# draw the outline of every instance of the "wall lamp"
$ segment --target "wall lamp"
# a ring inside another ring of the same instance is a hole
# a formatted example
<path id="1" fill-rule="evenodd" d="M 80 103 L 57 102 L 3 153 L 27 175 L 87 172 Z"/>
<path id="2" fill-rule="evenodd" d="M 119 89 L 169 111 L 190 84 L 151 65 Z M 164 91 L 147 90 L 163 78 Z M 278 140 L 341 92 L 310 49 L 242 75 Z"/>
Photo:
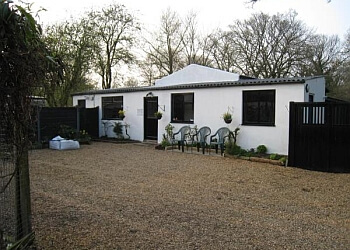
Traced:
<path id="1" fill-rule="evenodd" d="M 154 97 L 154 94 L 152 92 L 148 92 L 150 93 L 147 93 L 146 97 Z"/>

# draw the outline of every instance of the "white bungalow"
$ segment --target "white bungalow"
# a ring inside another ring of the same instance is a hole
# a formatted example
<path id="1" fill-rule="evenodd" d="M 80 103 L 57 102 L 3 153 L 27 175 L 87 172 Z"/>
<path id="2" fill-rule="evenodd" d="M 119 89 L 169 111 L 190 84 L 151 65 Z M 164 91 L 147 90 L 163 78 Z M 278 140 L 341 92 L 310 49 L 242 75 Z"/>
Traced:
<path id="1" fill-rule="evenodd" d="M 325 102 L 325 77 L 308 77 L 265 79 L 253 79 L 241 77 L 237 74 L 192 64 L 173 74 L 156 81 L 154 86 L 146 87 L 138 87 L 98 90 L 77 93 L 73 94 L 73 105 L 79 105 L 87 108 L 100 107 L 100 136 L 115 136 L 113 132 L 113 123 L 119 120 L 118 111 L 125 110 L 126 115 L 122 122 L 129 125 L 128 132 L 131 139 L 140 141 L 149 140 L 156 140 L 160 143 L 167 124 L 171 123 L 175 127 L 174 132 L 184 125 L 196 126 L 199 128 L 203 126 L 210 126 L 213 135 L 220 127 L 228 126 L 232 130 L 239 126 L 240 132 L 236 143 L 246 149 L 255 148 L 263 143 L 271 153 L 288 154 L 289 120 L 289 102 Z M 222 114 L 227 111 L 233 113 L 233 122 L 228 125 L 223 121 Z M 162 119 L 157 120 L 154 114 L 157 110 L 163 113 Z"/>

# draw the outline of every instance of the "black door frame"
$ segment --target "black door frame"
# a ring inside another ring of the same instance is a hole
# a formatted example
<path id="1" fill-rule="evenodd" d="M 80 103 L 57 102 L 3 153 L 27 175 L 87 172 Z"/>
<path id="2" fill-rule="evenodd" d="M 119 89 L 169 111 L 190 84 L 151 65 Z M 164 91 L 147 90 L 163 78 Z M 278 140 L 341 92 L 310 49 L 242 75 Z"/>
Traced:
<path id="1" fill-rule="evenodd" d="M 158 140 L 158 120 L 154 115 L 154 114 L 158 109 L 158 97 L 144 97 L 144 140 Z M 157 103 L 153 107 L 154 110 L 151 111 L 151 114 L 148 114 L 149 110 L 148 105 L 150 103 Z"/>

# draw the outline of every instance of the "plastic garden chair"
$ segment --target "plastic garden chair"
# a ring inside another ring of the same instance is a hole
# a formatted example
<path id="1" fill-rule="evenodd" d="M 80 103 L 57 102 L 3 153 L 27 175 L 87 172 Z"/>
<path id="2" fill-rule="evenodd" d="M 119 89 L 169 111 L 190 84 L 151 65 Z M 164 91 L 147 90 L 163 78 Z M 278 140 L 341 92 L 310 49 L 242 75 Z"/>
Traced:
<path id="1" fill-rule="evenodd" d="M 197 149 L 197 152 L 199 152 L 199 148 L 202 148 L 203 154 L 205 154 L 205 149 L 208 144 L 207 141 L 207 137 L 211 134 L 211 130 L 209 127 L 205 126 L 203 127 L 201 127 L 196 133 L 192 135 L 192 145 L 196 145 Z M 192 148 L 191 146 L 191 150 L 192 152 Z"/>
<path id="2" fill-rule="evenodd" d="M 187 138 L 190 134 L 191 129 L 190 126 L 184 126 L 180 128 L 179 131 L 173 134 L 171 142 L 172 142 L 172 149 L 174 144 L 178 144 L 178 148 L 180 151 L 180 145 L 182 149 L 182 152 L 184 152 L 184 148 L 185 142 L 187 147 L 187 142 L 186 140 Z"/>
<path id="3" fill-rule="evenodd" d="M 210 147 L 211 149 L 211 145 L 215 145 L 216 154 L 217 152 L 218 154 L 218 148 L 220 145 L 221 155 L 223 155 L 225 144 L 225 139 L 228 138 L 229 138 L 231 131 L 226 127 L 220 127 L 215 134 L 210 137 Z"/>

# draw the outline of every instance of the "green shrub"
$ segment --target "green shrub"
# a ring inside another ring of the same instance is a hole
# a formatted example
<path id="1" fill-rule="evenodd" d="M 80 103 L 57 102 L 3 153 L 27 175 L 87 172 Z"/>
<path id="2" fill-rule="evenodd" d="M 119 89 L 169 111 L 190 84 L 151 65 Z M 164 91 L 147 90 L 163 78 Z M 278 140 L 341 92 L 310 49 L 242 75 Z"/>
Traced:
<path id="1" fill-rule="evenodd" d="M 285 165 L 287 160 L 287 158 L 285 157 L 281 157 L 279 160 Z"/>
<path id="2" fill-rule="evenodd" d="M 235 144 L 229 143 L 226 144 L 226 148 L 225 150 L 227 154 L 232 155 L 240 155 L 241 153 L 241 149 L 242 151 L 241 147 Z"/>
<path id="3" fill-rule="evenodd" d="M 90 144 L 91 140 L 91 136 L 84 130 L 78 131 L 77 133 L 77 130 L 69 126 L 65 125 L 61 125 L 57 134 L 66 139 L 72 140 L 76 140 L 82 143 Z"/>
<path id="4" fill-rule="evenodd" d="M 280 158 L 278 154 L 271 154 L 269 158 L 272 160 L 276 160 Z"/>
<path id="5" fill-rule="evenodd" d="M 164 134 L 163 133 L 163 138 L 161 142 L 161 146 L 164 148 L 166 148 L 166 147 L 171 145 L 171 144 L 168 139 L 166 135 Z"/>
<path id="6" fill-rule="evenodd" d="M 80 141 L 79 142 L 79 143 L 84 144 L 90 144 L 91 142 L 91 137 L 85 130 L 81 130 L 81 132 L 80 130 L 78 134 L 77 132 L 77 136 L 76 140 Z"/>
<path id="7" fill-rule="evenodd" d="M 123 132 L 122 131 L 123 126 L 121 122 L 115 122 L 115 127 L 114 125 L 113 132 L 118 136 L 116 137 L 121 137 Z"/>
<path id="8" fill-rule="evenodd" d="M 264 145 L 259 145 L 257 148 L 257 153 L 261 154 L 265 154 L 267 151 L 267 147 Z"/>
<path id="9" fill-rule="evenodd" d="M 60 125 L 58 132 L 58 135 L 62 137 L 63 138 L 72 140 L 77 138 L 77 133 L 76 129 L 73 128 L 67 125 Z"/>

